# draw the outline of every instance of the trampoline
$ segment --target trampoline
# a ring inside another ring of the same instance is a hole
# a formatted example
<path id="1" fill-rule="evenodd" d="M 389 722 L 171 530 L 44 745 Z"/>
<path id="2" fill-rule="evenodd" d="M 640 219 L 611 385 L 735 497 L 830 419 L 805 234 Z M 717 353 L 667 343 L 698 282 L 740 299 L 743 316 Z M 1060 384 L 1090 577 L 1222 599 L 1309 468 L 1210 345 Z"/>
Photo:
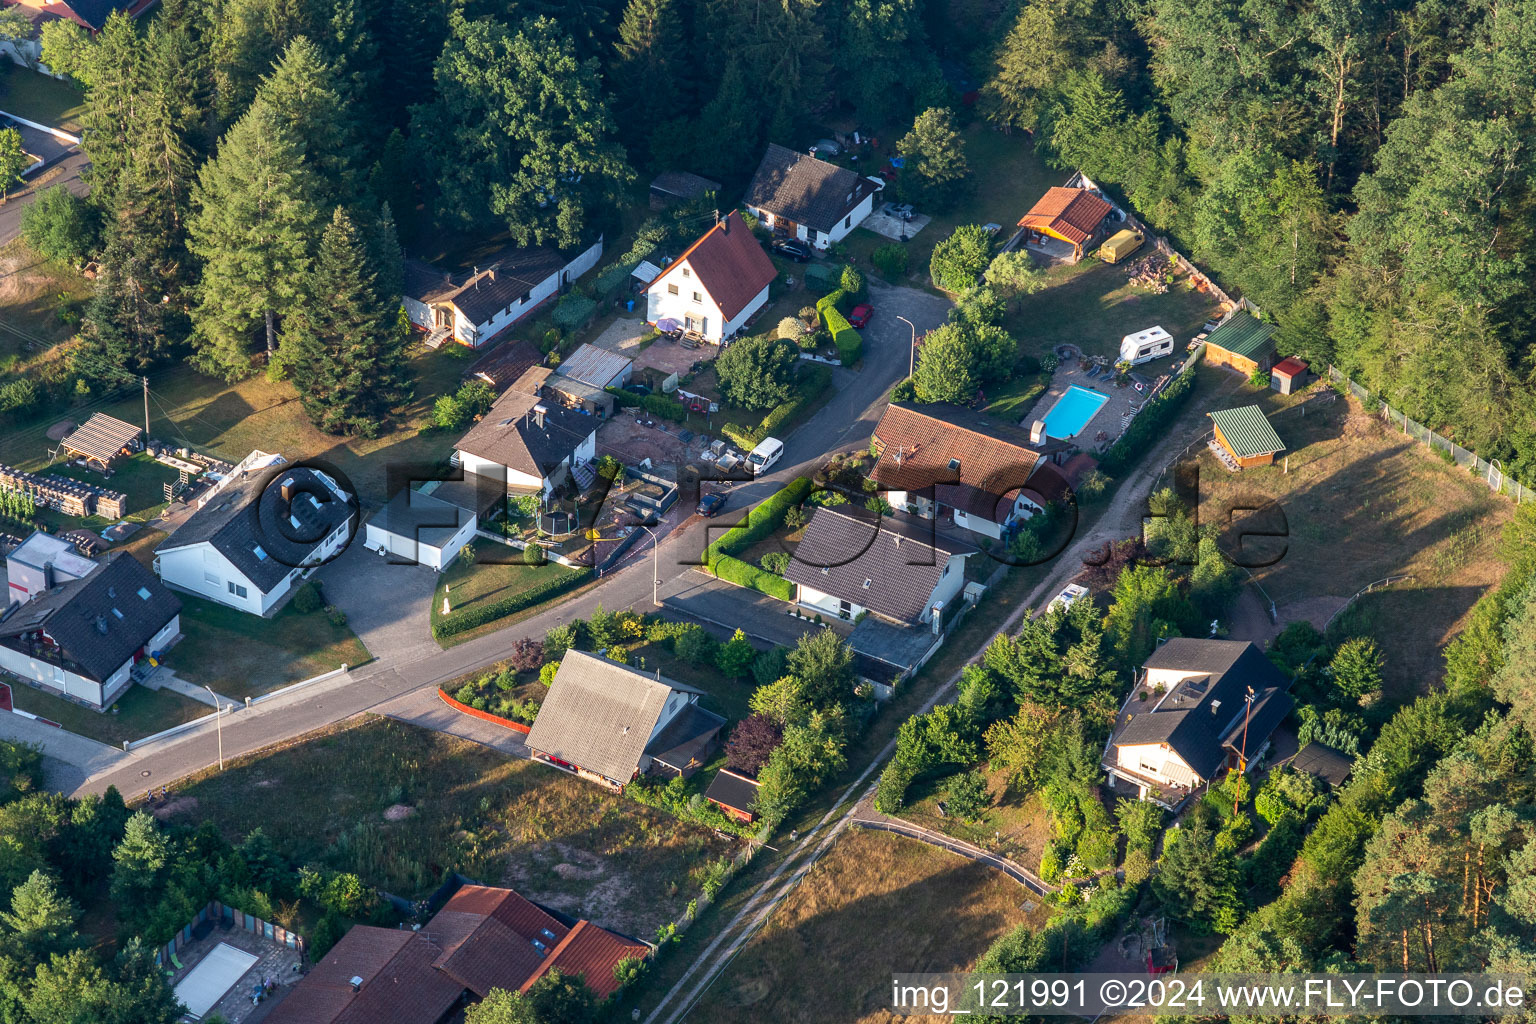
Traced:
<path id="1" fill-rule="evenodd" d="M 258 956 L 238 949 L 221 941 L 175 986 L 174 994 L 187 1008 L 189 1015 L 199 1019 L 206 1015 L 258 960 Z"/>

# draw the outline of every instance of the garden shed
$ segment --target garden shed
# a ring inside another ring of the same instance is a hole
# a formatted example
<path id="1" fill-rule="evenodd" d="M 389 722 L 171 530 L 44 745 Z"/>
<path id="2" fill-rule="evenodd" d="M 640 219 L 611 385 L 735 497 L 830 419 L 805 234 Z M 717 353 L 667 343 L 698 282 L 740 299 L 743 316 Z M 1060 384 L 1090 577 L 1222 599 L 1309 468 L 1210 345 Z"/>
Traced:
<path id="1" fill-rule="evenodd" d="M 1210 413 L 1217 442 L 1234 458 L 1239 466 L 1245 468 L 1272 464 L 1274 455 L 1284 450 L 1284 445 L 1268 420 L 1258 406 L 1250 405 Z"/>
<path id="2" fill-rule="evenodd" d="M 1275 348 L 1273 340 L 1274 326 L 1264 322 L 1245 310 L 1238 310 L 1225 322 L 1211 332 L 1207 339 L 1204 358 L 1207 363 L 1230 367 L 1246 375 L 1270 369 L 1274 362 Z"/>

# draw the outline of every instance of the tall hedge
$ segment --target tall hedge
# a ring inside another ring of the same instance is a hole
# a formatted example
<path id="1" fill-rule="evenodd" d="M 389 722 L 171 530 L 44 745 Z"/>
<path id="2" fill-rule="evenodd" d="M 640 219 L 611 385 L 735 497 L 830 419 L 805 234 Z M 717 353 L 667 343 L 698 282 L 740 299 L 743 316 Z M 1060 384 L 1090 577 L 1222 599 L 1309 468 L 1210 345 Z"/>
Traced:
<path id="1" fill-rule="evenodd" d="M 1118 475 L 1140 458 L 1179 413 L 1195 385 L 1196 374 L 1191 370 L 1179 374 L 1135 416 L 1129 427 L 1101 457 L 1098 469 L 1110 475 Z"/>
<path id="2" fill-rule="evenodd" d="M 811 492 L 814 485 L 808 477 L 798 477 L 750 510 L 745 524 L 734 527 L 706 548 L 702 561 L 713 571 L 716 561 L 723 556 L 730 556 L 767 537 L 783 523 L 784 516 L 789 508 L 800 505 Z"/>
<path id="3" fill-rule="evenodd" d="M 816 306 L 825 327 L 831 335 L 834 343 L 838 350 L 843 365 L 848 366 L 856 362 L 861 352 L 862 340 L 857 330 L 853 328 L 838 307 L 847 294 L 842 289 L 838 289 L 818 300 Z"/>
<path id="4" fill-rule="evenodd" d="M 435 638 L 440 639 L 458 634 L 523 610 L 581 586 L 594 577 L 591 570 L 562 571 L 531 588 L 495 601 L 452 612 L 432 624 L 432 632 Z"/>
<path id="5" fill-rule="evenodd" d="M 721 555 L 714 560 L 713 569 L 717 578 L 751 589 L 785 602 L 792 602 L 794 597 L 794 586 L 790 581 L 730 555 Z"/>

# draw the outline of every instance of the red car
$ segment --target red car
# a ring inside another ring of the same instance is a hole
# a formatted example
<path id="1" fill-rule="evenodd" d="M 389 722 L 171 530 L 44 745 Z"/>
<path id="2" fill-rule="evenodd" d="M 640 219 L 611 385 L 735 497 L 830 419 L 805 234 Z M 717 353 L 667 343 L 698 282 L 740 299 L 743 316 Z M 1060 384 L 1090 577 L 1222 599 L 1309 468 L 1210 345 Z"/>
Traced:
<path id="1" fill-rule="evenodd" d="M 847 319 L 851 326 L 862 329 L 867 325 L 874 312 L 873 306 L 867 304 L 859 304 L 852 309 Z"/>

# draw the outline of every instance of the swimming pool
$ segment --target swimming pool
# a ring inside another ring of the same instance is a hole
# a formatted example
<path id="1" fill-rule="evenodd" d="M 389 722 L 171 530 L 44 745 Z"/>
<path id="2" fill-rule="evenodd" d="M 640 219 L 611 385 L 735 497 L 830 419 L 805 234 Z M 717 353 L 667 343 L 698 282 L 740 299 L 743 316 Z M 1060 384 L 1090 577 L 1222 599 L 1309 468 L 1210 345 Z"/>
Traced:
<path id="1" fill-rule="evenodd" d="M 1109 396 L 1076 386 L 1070 386 L 1045 415 L 1044 421 L 1047 435 L 1059 439 L 1071 438 L 1081 432 L 1108 400 Z"/>

